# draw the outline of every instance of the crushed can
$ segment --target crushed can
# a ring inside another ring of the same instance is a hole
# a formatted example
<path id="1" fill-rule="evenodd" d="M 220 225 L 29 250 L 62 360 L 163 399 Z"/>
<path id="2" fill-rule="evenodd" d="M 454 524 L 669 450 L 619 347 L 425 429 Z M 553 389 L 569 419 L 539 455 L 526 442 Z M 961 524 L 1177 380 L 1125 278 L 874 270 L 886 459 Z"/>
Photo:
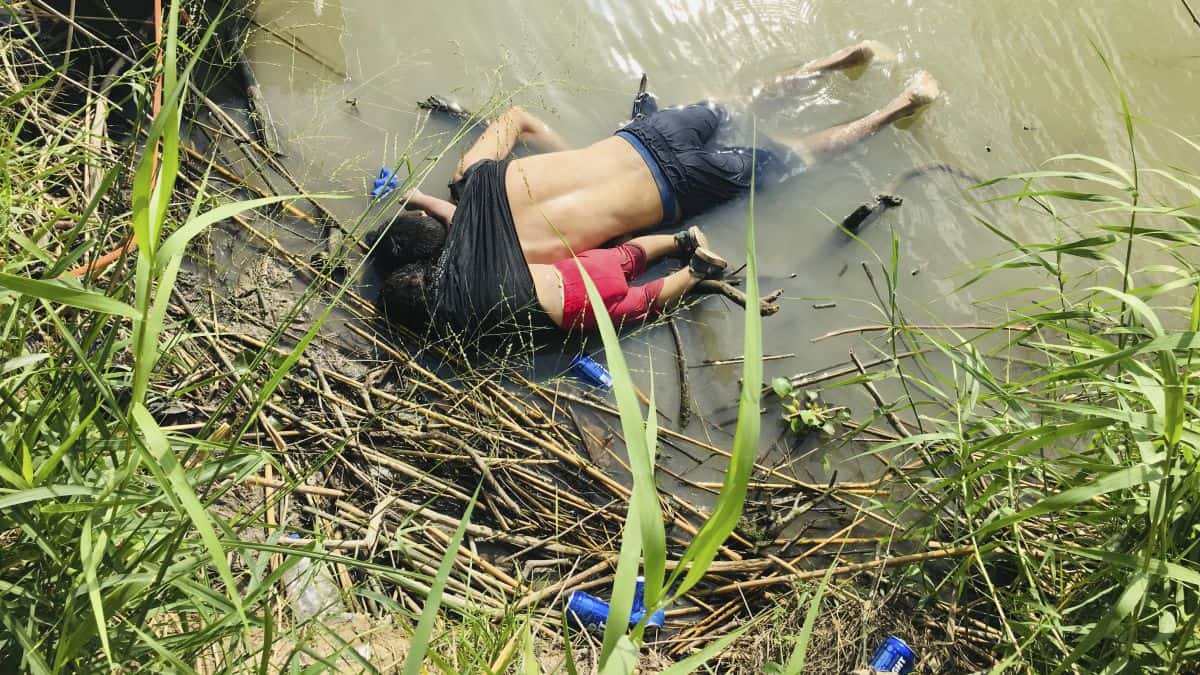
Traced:
<path id="1" fill-rule="evenodd" d="M 916 657 L 912 649 L 900 638 L 890 635 L 876 650 L 869 664 L 870 668 L 875 671 L 887 673 L 897 673 L 904 675 L 911 673 L 915 665 Z"/>
<path id="2" fill-rule="evenodd" d="M 568 598 L 566 610 L 570 619 L 578 626 L 591 632 L 599 633 L 604 630 L 610 611 L 610 606 L 608 602 L 582 591 L 573 591 Z M 644 597 L 644 577 L 637 577 L 634 600 L 630 615 L 629 626 L 631 628 L 641 621 L 646 612 Z M 665 623 L 665 611 L 660 609 L 651 615 L 646 622 L 646 627 L 660 629 Z"/>
<path id="3" fill-rule="evenodd" d="M 594 633 L 602 632 L 606 624 L 609 612 L 609 604 L 601 599 L 582 591 L 573 591 L 568 598 L 566 610 L 572 622 L 584 629 Z"/>
<path id="4" fill-rule="evenodd" d="M 592 385 L 607 390 L 611 390 L 613 383 L 613 378 L 606 368 L 588 356 L 580 354 L 573 358 L 571 364 L 572 369 L 579 378 Z"/>
<path id="5" fill-rule="evenodd" d="M 394 170 L 387 167 L 382 167 L 373 182 L 373 188 L 368 195 L 374 199 L 381 199 L 387 195 L 399 186 L 399 179 Z"/>

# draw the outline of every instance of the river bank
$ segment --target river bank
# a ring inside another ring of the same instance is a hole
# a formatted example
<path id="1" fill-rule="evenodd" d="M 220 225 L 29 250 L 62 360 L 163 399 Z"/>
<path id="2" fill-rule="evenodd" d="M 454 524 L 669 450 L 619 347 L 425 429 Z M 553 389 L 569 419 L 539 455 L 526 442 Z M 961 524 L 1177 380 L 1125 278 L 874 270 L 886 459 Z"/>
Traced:
<path id="1" fill-rule="evenodd" d="M 148 55 L 129 51 L 92 85 L 9 69 L 6 116 L 13 152 L 5 170 L 12 213 L 4 286 L 74 305 L 76 311 L 11 293 L 6 307 L 8 408 L 21 420 L 41 420 L 10 438 L 6 521 L 28 523 L 55 547 L 31 546 L 13 529 L 12 579 L 26 591 L 7 597 L 30 620 L 6 625 L 10 656 L 25 667 L 46 664 L 144 663 L 161 657 L 160 643 L 186 661 L 218 644 L 230 649 L 218 662 L 255 656 L 264 646 L 248 639 L 237 617 L 282 611 L 275 639 L 292 639 L 318 628 L 288 615 L 281 578 L 304 557 L 329 570 L 340 589 L 338 605 L 350 613 L 403 624 L 421 614 L 434 572 L 478 484 L 483 493 L 440 601 L 447 608 L 554 636 L 565 593 L 608 586 L 629 492 L 610 442 L 617 434 L 611 405 L 565 380 L 538 384 L 514 372 L 471 368 L 455 345 L 429 344 L 383 325 L 346 279 L 356 279 L 361 227 L 337 223 L 319 200 L 279 201 L 275 185 L 303 191 L 233 106 L 218 105 L 206 90 L 165 83 L 165 105 L 184 95 L 180 140 L 142 113 L 154 105 L 152 98 L 114 99 L 118 92 L 152 92 L 157 78 Z M 757 497 L 766 519 L 728 543 L 703 594 L 670 612 L 671 637 L 659 649 L 683 655 L 744 620 L 743 584 L 783 565 L 762 552 L 756 537 L 772 537 L 773 504 L 787 501 L 798 509 L 819 501 L 834 521 L 847 508 L 837 502 L 877 490 L 875 484 L 811 485 L 764 467 Z M 16 14 L 7 63 L 38 62 L 39 31 L 65 27 L 88 53 L 120 49 L 62 15 Z M 138 262 L 167 246 L 169 232 L 225 201 L 244 204 L 236 210 L 218 206 L 212 228 L 191 241 L 190 256 L 144 277 Z M 682 497 L 662 496 L 677 547 L 701 524 L 705 512 Z M 164 241 L 148 251 L 129 231 L 158 219 Z M 694 452 L 722 453 L 708 442 L 675 432 L 666 441 Z M 115 617 L 138 615 L 157 628 L 154 640 Z M 512 636 L 477 648 L 474 658 L 496 659 Z M 811 554 L 839 540 L 817 536 L 792 543 Z M 292 231 L 310 250 L 290 250 L 270 233 Z M 187 579 L 221 581 L 218 595 L 200 595 Z M 159 336 L 133 348 L 145 325 L 157 315 Z M 160 151 L 142 154 L 147 134 L 164 134 Z M 790 587 L 790 580 L 751 585 L 754 594 Z M 120 580 L 133 571 L 154 582 L 130 587 Z M 169 198 L 173 205 L 156 215 L 145 204 Z M 247 200 L 270 201 L 272 207 L 250 212 Z M 40 635 L 50 650 L 32 649 L 32 635 Z M 330 245 L 328 232 L 339 229 L 349 235 Z M 60 519 L 58 503 L 80 517 Z M 120 495 L 114 508 L 96 494 Z M 46 554 L 70 564 L 38 563 Z M 204 26 L 189 38 L 203 42 Z"/>
<path id="2" fill-rule="evenodd" d="M 615 404 L 565 377 L 533 381 L 521 363 L 480 363 L 461 345 L 405 334 L 379 321 L 362 287 L 365 233 L 378 224 L 382 207 L 348 220 L 333 197 L 279 198 L 310 191 L 239 112 L 246 105 L 163 79 L 162 111 L 152 125 L 155 52 L 124 51 L 125 68 L 109 78 L 57 74 L 36 48 L 41 25 L 74 26 L 51 15 L 16 14 L 3 48 L 6 233 L 1 284 L 3 428 L 0 504 L 0 665 L 18 670 L 153 668 L 212 670 L 321 664 L 328 669 L 399 669 L 411 645 L 431 650 L 446 671 L 465 672 L 533 667 L 562 672 L 595 664 L 599 641 L 561 626 L 563 597 L 577 588 L 606 596 L 614 583 L 631 504 L 632 464 Z M 787 461 L 760 454 L 748 467 L 735 525 L 701 581 L 667 611 L 667 629 L 647 640 L 647 669 L 665 668 L 745 626 L 747 632 L 709 657 L 712 669 L 787 673 L 798 644 L 807 645 L 807 672 L 850 672 L 889 632 L 903 635 L 919 653 L 924 672 L 969 672 L 993 667 L 1038 672 L 1065 661 L 1184 672 L 1195 663 L 1194 456 L 1192 350 L 1198 323 L 1191 179 L 1181 171 L 1142 181 L 1125 158 L 1077 163 L 1003 184 L 1068 240 L 1016 242 L 978 272 L 1038 274 L 1010 310 L 971 326 L 909 321 L 896 287 L 908 266 L 897 252 L 871 266 L 886 321 L 863 328 L 877 357 L 815 367 L 791 379 L 796 390 L 854 388 L 873 401 L 812 444 L 853 449 L 882 467 L 865 480 L 811 480 L 792 470 L 799 450 L 785 431 L 773 445 Z M 702 425 L 681 429 L 667 417 L 657 431 L 663 448 L 714 467 L 715 481 L 662 465 L 659 476 L 690 488 L 658 490 L 668 573 L 707 526 L 730 452 L 757 454 Z M 327 607 L 301 617 L 296 595 L 320 576 L 334 588 Z M 75 26 L 75 50 L 121 50 Z M 184 72 L 189 59 L 171 56 L 168 36 L 163 57 L 168 73 Z M 197 25 L 178 53 L 201 46 L 206 26 Z M 1100 206 L 1078 225 L 1071 203 Z M 421 619 L 440 606 L 443 617 L 424 634 Z M 769 393 L 762 403 L 772 420 L 781 410 Z M 1144 251 L 1155 266 L 1130 266 Z M 679 385 L 665 376 L 653 393 Z"/>

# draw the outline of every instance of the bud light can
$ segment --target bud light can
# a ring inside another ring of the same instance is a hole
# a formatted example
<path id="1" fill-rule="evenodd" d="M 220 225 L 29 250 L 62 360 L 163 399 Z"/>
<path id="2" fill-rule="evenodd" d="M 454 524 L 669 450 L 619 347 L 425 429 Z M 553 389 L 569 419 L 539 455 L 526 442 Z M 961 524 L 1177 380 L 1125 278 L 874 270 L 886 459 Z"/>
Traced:
<path id="1" fill-rule="evenodd" d="M 609 603 L 582 591 L 573 591 L 568 598 L 566 609 L 569 617 L 578 625 L 586 630 L 597 633 L 602 632 L 606 624 L 610 610 Z M 638 577 L 635 588 L 635 594 L 628 624 L 631 628 L 642 620 L 646 612 L 644 593 L 644 577 Z M 665 611 L 661 609 L 651 615 L 646 622 L 646 628 L 661 629 L 665 623 Z"/>
<path id="2" fill-rule="evenodd" d="M 592 385 L 609 391 L 613 384 L 613 378 L 604 366 L 587 356 L 582 354 L 576 356 L 571 363 L 573 371 L 582 379 Z"/>
<path id="3" fill-rule="evenodd" d="M 887 673 L 898 673 L 902 675 L 907 675 L 912 672 L 915 664 L 915 654 L 909 646 L 902 640 L 894 636 L 889 636 L 876 650 L 869 664 L 871 670 Z"/>
<path id="4" fill-rule="evenodd" d="M 583 629 L 593 632 L 602 632 L 606 624 L 609 612 L 609 604 L 598 598 L 582 591 L 573 591 L 568 598 L 567 607 L 568 616 Z"/>

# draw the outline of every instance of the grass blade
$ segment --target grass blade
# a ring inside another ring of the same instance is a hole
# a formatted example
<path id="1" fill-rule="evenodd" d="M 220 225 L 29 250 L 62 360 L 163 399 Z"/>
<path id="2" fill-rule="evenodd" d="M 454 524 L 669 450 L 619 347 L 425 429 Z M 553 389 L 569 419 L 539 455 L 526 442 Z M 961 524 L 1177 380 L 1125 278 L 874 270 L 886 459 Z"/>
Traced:
<path id="1" fill-rule="evenodd" d="M 137 312 L 130 305 L 96 292 L 69 285 L 61 281 L 51 281 L 37 280 L 0 272 L 0 288 L 6 288 L 12 291 L 67 306 L 130 318 L 137 317 Z"/>
<path id="2" fill-rule="evenodd" d="M 428 651 L 435 622 L 444 590 L 478 497 L 479 489 L 478 485 L 448 545 L 428 595 L 420 618 L 409 646 L 409 651 L 405 661 L 403 675 L 420 675 L 423 662 Z"/>
<path id="3" fill-rule="evenodd" d="M 813 627 L 821 606 L 821 602 L 832 575 L 833 566 L 831 566 L 819 584 L 810 602 L 800 633 L 797 637 L 797 644 L 784 670 L 785 675 L 801 675 L 806 659 L 808 646 L 811 639 Z"/>
<path id="4" fill-rule="evenodd" d="M 225 585 L 227 594 L 243 624 L 248 627 L 249 623 L 224 551 L 206 510 L 194 492 L 165 435 L 151 415 L 141 403 L 135 403 L 131 414 L 145 442 L 150 455 L 168 481 L 168 485 L 163 485 L 164 490 L 169 487 L 178 503 L 192 522 L 208 551 L 211 561 Z"/>

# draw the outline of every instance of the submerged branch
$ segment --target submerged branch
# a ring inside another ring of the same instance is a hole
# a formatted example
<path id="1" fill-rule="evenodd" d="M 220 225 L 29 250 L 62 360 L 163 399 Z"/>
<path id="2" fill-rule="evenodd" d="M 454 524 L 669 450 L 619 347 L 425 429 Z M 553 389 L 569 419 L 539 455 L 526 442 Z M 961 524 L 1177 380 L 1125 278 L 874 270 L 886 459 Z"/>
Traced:
<path id="1" fill-rule="evenodd" d="M 1188 4 L 1187 0 L 1181 0 L 1181 3 L 1188 13 L 1195 24 L 1200 28 L 1200 19 Z"/>
<path id="2" fill-rule="evenodd" d="M 744 292 L 736 288 L 731 284 L 725 281 L 711 280 L 705 280 L 698 283 L 693 292 L 698 294 L 715 295 L 722 295 L 745 309 L 747 305 L 747 298 Z M 759 299 L 759 311 L 762 316 L 770 316 L 780 312 L 780 306 L 775 302 L 782 296 L 783 290 L 777 290 Z"/>
<path id="3" fill-rule="evenodd" d="M 1008 325 L 1000 324 L 964 323 L 960 324 L 903 324 L 894 326 L 886 324 L 876 324 L 851 327 L 837 330 L 812 338 L 810 342 L 818 342 L 837 337 L 857 333 L 888 331 L 895 329 L 930 330 L 1002 330 L 1020 332 L 1032 330 L 1030 326 L 1022 324 L 1014 324 Z"/>

